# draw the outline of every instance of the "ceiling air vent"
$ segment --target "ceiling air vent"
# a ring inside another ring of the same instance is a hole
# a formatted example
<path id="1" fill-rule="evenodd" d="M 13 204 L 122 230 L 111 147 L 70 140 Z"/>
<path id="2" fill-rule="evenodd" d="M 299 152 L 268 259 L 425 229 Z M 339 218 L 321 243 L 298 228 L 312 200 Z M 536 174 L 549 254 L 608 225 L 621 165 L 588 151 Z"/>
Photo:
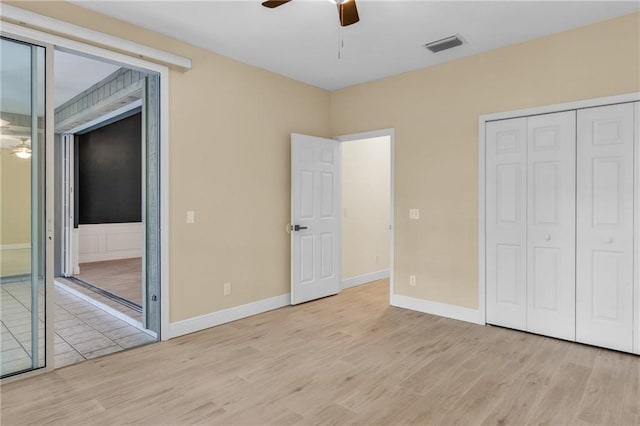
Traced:
<path id="1" fill-rule="evenodd" d="M 448 37 L 435 41 L 425 44 L 425 47 L 434 53 L 449 49 L 463 44 L 462 40 L 461 40 L 457 34 L 452 36 Z"/>

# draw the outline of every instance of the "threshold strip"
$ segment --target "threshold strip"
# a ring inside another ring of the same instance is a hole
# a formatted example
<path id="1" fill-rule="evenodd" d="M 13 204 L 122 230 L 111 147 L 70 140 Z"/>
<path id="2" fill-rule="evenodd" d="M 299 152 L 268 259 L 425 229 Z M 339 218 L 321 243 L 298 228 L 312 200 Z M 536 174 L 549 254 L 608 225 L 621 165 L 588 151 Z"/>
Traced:
<path id="1" fill-rule="evenodd" d="M 142 306 L 129 300 L 110 292 L 100 288 L 94 285 L 82 280 L 75 277 L 66 277 L 64 278 L 87 289 L 103 296 L 129 308 L 139 313 L 142 313 Z"/>

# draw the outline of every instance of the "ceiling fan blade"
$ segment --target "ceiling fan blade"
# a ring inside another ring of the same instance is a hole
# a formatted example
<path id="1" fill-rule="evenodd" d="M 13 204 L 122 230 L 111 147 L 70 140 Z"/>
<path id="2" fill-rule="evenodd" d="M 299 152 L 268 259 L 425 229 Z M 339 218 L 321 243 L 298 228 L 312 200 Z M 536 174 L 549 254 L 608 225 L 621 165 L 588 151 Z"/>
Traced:
<path id="1" fill-rule="evenodd" d="M 337 5 L 338 8 L 338 12 L 341 24 L 343 27 L 351 25 L 359 21 L 359 17 L 357 9 L 355 0 L 346 0 Z"/>
<path id="2" fill-rule="evenodd" d="M 273 8 L 278 7 L 289 2 L 290 0 L 268 0 L 270 1 L 266 1 L 262 2 L 262 6 L 269 8 Z"/>

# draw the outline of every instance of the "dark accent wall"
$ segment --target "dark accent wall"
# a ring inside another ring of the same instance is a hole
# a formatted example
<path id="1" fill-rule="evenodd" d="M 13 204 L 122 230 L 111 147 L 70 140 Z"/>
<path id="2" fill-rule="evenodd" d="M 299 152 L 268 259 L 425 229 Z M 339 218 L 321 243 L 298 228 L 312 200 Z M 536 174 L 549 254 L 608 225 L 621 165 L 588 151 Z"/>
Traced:
<path id="1" fill-rule="evenodd" d="M 131 116 L 105 126 L 77 136 L 76 153 L 76 216 L 80 225 L 87 224 L 141 222 L 142 173 L 141 128 L 141 113 Z"/>

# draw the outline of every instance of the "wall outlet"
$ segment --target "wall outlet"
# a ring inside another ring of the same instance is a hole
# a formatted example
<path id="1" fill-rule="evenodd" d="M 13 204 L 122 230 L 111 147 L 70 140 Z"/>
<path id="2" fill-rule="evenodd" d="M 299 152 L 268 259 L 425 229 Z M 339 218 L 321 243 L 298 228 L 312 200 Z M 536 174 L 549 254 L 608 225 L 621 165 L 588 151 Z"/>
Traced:
<path id="1" fill-rule="evenodd" d="M 186 220 L 187 224 L 191 224 L 195 223 L 195 212 L 193 211 L 187 211 L 186 214 Z"/>
<path id="2" fill-rule="evenodd" d="M 415 287 L 416 285 L 416 276 L 414 275 L 410 275 L 409 278 L 409 285 Z"/>
<path id="3" fill-rule="evenodd" d="M 231 283 L 229 282 L 227 282 L 223 284 L 223 292 L 225 296 L 227 296 L 231 294 Z"/>
<path id="4" fill-rule="evenodd" d="M 420 217 L 420 213 L 419 209 L 409 209 L 409 218 L 412 219 L 419 219 Z"/>

